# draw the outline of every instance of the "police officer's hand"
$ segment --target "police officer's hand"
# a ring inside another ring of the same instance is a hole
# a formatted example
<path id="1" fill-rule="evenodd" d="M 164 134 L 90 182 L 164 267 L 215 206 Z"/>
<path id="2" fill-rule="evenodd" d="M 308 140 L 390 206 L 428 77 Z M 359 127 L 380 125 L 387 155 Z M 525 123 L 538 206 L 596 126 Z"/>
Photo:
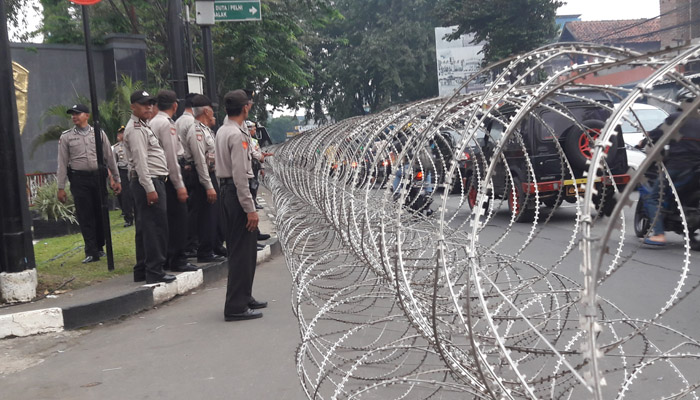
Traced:
<path id="1" fill-rule="evenodd" d="M 187 189 L 184 187 L 177 189 L 177 198 L 180 203 L 186 203 L 188 196 Z"/>
<path id="2" fill-rule="evenodd" d="M 249 212 L 251 213 L 247 213 L 247 220 L 246 229 L 251 232 L 254 232 L 258 227 L 259 220 L 258 213 L 256 212 Z"/>
<path id="3" fill-rule="evenodd" d="M 211 204 L 215 203 L 217 199 L 217 195 L 215 189 L 211 188 L 213 189 L 208 189 L 206 192 L 207 197 L 207 201 Z"/>
<path id="4" fill-rule="evenodd" d="M 61 203 L 65 203 L 67 199 L 67 195 L 64 189 L 58 189 L 57 195 L 58 199 Z"/>
<path id="5" fill-rule="evenodd" d="M 156 191 L 152 191 L 152 192 L 147 193 L 147 203 L 150 207 L 151 206 L 158 203 L 159 200 L 158 195 Z"/>
<path id="6" fill-rule="evenodd" d="M 117 182 L 113 182 L 111 186 L 115 194 L 118 195 L 121 193 L 122 188 L 121 184 Z"/>

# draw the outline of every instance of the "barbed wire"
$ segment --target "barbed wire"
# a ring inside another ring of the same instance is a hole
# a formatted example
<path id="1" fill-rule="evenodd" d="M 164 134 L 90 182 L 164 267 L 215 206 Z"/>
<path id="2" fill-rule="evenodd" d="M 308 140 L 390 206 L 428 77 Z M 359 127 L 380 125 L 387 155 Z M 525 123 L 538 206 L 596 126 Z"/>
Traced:
<path id="1" fill-rule="evenodd" d="M 265 181 L 273 192 L 279 236 L 293 281 L 292 304 L 302 339 L 296 355 L 297 369 L 305 394 L 312 399 L 463 399 L 697 398 L 699 342 L 668 316 L 693 294 L 700 283 L 690 272 L 691 248 L 698 248 L 700 218 L 680 210 L 678 222 L 684 236 L 682 254 L 669 255 L 668 274 L 640 288 L 630 279 L 646 251 L 630 232 L 645 236 L 650 226 L 629 222 L 637 185 L 644 183 L 655 162 L 665 174 L 661 156 L 665 145 L 676 136 L 684 120 L 697 117 L 700 98 L 687 107 L 650 150 L 638 170 L 628 175 L 625 145 L 618 126 L 623 122 L 649 136 L 633 108 L 636 102 L 650 100 L 675 109 L 680 103 L 654 94 L 654 83 L 671 81 L 700 93 L 694 84 L 677 72 L 679 66 L 696 59 L 700 47 L 688 47 L 643 55 L 615 47 L 579 44 L 554 44 L 485 68 L 470 79 L 495 76 L 484 91 L 416 102 L 378 114 L 350 119 L 304 133 L 277 147 Z M 586 78 L 639 65 L 649 66 L 657 72 L 632 89 L 589 84 Z M 681 204 L 681 194 L 673 190 L 668 201 Z M 588 61 L 582 65 L 566 62 L 580 56 Z"/>

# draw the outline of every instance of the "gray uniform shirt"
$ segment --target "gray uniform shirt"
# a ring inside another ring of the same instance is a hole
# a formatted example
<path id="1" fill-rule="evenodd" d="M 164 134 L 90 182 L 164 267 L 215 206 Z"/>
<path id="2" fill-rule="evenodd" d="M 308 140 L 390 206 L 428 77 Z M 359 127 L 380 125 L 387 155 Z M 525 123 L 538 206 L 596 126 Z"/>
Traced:
<path id="1" fill-rule="evenodd" d="M 124 146 L 122 142 L 118 142 L 112 146 L 112 151 L 114 155 L 118 169 L 128 169 L 128 160 Z"/>
<path id="2" fill-rule="evenodd" d="M 179 140 L 177 134 L 175 123 L 165 112 L 161 111 L 149 121 L 151 129 L 159 139 L 165 153 L 167 165 L 169 172 L 169 178 L 176 190 L 184 187 L 183 180 L 180 171 L 180 166 L 178 162 L 178 157 L 177 153 L 179 148 Z"/>
<path id="3" fill-rule="evenodd" d="M 192 157 L 187 140 L 187 136 L 190 129 L 194 124 L 195 122 L 194 116 L 188 112 L 184 112 L 177 120 L 175 123 L 176 125 L 177 134 L 180 140 L 182 147 L 182 154 L 187 162 L 192 162 Z"/>
<path id="4" fill-rule="evenodd" d="M 252 169 L 249 136 L 246 130 L 237 123 L 229 118 L 225 118 L 223 126 L 218 131 L 215 139 L 216 151 L 216 163 L 217 167 L 216 174 L 217 178 L 232 178 L 235 185 L 239 201 L 243 209 L 246 213 L 255 212 L 256 208 L 249 186 L 249 179 L 254 177 Z"/>
<path id="5" fill-rule="evenodd" d="M 59 139 L 58 150 L 58 158 L 57 177 L 58 189 L 64 189 L 67 176 L 68 168 L 80 171 L 96 171 L 98 170 L 94 131 L 93 127 L 88 125 L 84 130 L 77 127 L 64 131 Z M 116 182 L 120 182 L 119 174 L 109 141 L 103 130 L 102 135 L 102 144 L 104 160 L 105 165 L 109 167 Z"/>
<path id="6" fill-rule="evenodd" d="M 191 152 L 192 159 L 186 161 L 192 161 L 194 164 L 199 178 L 199 182 L 208 190 L 214 188 L 209 174 L 208 149 L 206 138 L 207 134 L 211 135 L 211 130 L 199 121 L 195 121 L 195 124 L 192 125 L 187 135 L 187 146 Z"/>
<path id="7" fill-rule="evenodd" d="M 145 121 L 139 119 L 132 114 L 129 121 L 126 126 L 124 137 L 124 145 L 129 161 L 130 171 L 135 171 L 138 176 L 139 182 L 148 194 L 156 190 L 151 179 L 158 176 L 165 176 L 169 175 L 165 153 L 158 138 L 153 132 Z"/>

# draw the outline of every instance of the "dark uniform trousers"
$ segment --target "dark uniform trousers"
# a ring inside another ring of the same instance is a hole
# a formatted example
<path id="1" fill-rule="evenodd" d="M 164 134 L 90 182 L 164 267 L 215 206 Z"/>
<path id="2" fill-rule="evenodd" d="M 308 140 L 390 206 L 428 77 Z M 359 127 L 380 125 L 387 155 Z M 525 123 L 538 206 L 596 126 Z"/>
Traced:
<path id="1" fill-rule="evenodd" d="M 198 181 L 192 182 L 188 179 L 191 183 L 188 188 L 190 199 L 190 203 L 188 219 L 189 223 L 188 226 L 189 238 L 187 242 L 187 249 L 196 249 L 197 257 L 205 257 L 213 254 L 216 231 L 216 204 L 209 204 L 207 200 L 206 190 L 202 184 Z M 196 174 L 197 172 L 189 172 Z"/>
<path id="2" fill-rule="evenodd" d="M 187 259 L 184 254 L 187 237 L 187 221 L 188 215 L 186 203 L 179 203 L 177 196 L 177 191 L 172 183 L 169 179 L 165 184 L 167 200 L 168 238 L 167 263 L 170 269 L 182 266 L 187 263 Z"/>
<path id="3" fill-rule="evenodd" d="M 164 179 L 153 178 L 153 183 L 159 199 L 158 203 L 149 206 L 145 190 L 136 177 L 132 177 L 130 184 L 134 201 L 135 223 L 136 264 L 134 268 L 134 278 L 144 278 L 148 280 L 155 280 L 161 278 L 164 274 L 163 267 L 166 261 L 168 242 L 167 198 Z"/>
<path id="4" fill-rule="evenodd" d="M 127 222 L 132 223 L 134 218 L 133 213 L 133 200 L 132 196 L 129 182 L 128 169 L 124 168 L 119 168 L 119 173 L 122 187 L 122 191 L 117 197 L 121 209 L 124 217 L 124 221 Z"/>
<path id="5" fill-rule="evenodd" d="M 224 228 L 223 219 L 223 206 L 221 201 L 217 201 L 214 205 L 215 209 L 214 211 L 215 215 L 214 221 L 216 230 L 214 241 L 214 248 L 218 248 L 223 246 L 226 237 Z M 215 190 L 217 194 L 217 199 L 220 199 L 221 195 L 220 185 L 216 176 L 214 172 L 210 172 L 210 177 Z"/>
<path id="6" fill-rule="evenodd" d="M 248 309 L 248 303 L 253 300 L 252 289 L 256 267 L 257 249 L 257 231 L 249 232 L 246 228 L 247 216 L 239 202 L 235 186 L 232 182 L 221 186 L 221 199 L 223 206 L 224 222 L 226 234 L 226 242 L 228 257 L 228 276 L 226 300 L 223 314 L 228 315 L 241 313 Z"/>
<path id="7" fill-rule="evenodd" d="M 69 180 L 71 185 L 70 189 L 74 199 L 77 220 L 85 243 L 85 256 L 91 256 L 98 257 L 103 248 L 105 241 L 102 217 L 101 218 L 99 175 L 97 171 L 92 172 L 84 171 L 70 170 L 68 174 Z"/>

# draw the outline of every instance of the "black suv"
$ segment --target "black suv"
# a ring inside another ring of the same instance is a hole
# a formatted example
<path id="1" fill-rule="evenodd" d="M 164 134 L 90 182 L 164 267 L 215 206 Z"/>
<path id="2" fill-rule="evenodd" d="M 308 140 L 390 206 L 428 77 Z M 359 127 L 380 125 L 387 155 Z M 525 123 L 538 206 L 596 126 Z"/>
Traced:
<path id="1" fill-rule="evenodd" d="M 558 94 L 532 110 L 517 128 L 519 134 L 513 135 L 505 144 L 502 152 L 506 162 L 499 157 L 493 177 L 493 198 L 507 198 L 510 210 L 515 213 L 517 222 L 532 222 L 535 216 L 535 192 L 541 202 L 550 207 L 558 206 L 564 200 L 573 203 L 583 194 L 587 180 L 583 175 L 588 169 L 587 162 L 593 155 L 592 140 L 597 137 L 611 113 L 600 104 L 612 107 L 613 99 L 605 92 L 585 91 Z M 475 206 L 477 190 L 476 176 L 481 180 L 495 152 L 496 143 L 500 140 L 505 130 L 504 125 L 499 121 L 508 121 L 515 113 L 515 107 L 506 105 L 490 112 L 491 117 L 486 121 L 487 133 L 475 158 L 467 167 L 467 198 L 471 208 Z M 627 157 L 623 138 L 620 134 L 615 136 L 612 144 L 606 151 L 609 171 L 596 178 L 598 194 L 593 198 L 598 210 L 609 216 L 615 204 L 613 182 L 621 191 L 629 181 Z M 563 159 L 559 147 L 573 169 L 573 176 Z M 528 169 L 528 158 L 533 170 Z"/>

